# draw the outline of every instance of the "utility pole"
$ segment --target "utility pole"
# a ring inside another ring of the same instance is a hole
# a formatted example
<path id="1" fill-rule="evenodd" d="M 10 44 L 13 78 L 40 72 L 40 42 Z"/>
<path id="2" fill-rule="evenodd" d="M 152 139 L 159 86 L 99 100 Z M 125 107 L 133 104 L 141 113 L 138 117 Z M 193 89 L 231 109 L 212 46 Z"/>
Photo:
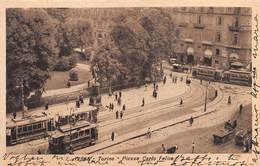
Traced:
<path id="1" fill-rule="evenodd" d="M 205 89 L 206 87 L 205 94 L 205 99 L 204 108 L 204 112 L 206 112 L 207 102 L 207 94 L 208 82 L 206 82 L 206 84 Z"/>

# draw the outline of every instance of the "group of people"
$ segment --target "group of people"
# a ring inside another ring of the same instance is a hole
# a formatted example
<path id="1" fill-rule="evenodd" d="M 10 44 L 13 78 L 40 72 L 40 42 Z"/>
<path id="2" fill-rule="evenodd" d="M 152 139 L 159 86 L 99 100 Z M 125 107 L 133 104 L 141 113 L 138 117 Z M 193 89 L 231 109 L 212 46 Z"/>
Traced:
<path id="1" fill-rule="evenodd" d="M 80 108 L 80 105 L 83 104 L 84 104 L 84 98 L 83 94 L 81 94 L 77 97 L 76 102 L 76 108 Z"/>

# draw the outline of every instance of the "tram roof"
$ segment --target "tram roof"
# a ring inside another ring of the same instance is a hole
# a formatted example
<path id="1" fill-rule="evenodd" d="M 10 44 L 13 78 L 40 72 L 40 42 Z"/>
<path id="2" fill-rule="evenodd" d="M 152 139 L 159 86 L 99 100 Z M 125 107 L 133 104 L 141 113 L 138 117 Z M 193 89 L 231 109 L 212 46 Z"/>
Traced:
<path id="1" fill-rule="evenodd" d="M 86 122 L 85 125 L 80 126 L 82 127 L 76 127 L 76 128 L 74 127 L 70 128 L 69 125 L 64 125 L 68 127 L 66 131 L 56 130 L 55 131 L 53 135 L 52 134 L 52 138 L 58 138 L 65 135 L 69 135 L 71 132 L 71 134 L 82 131 L 93 128 L 99 126 L 96 124 L 89 123 L 87 124 Z"/>
<path id="2" fill-rule="evenodd" d="M 225 71 L 228 72 L 237 73 L 246 74 L 250 74 L 252 73 L 248 71 L 238 70 L 228 70 L 230 71 Z"/>
<path id="3" fill-rule="evenodd" d="M 98 109 L 96 107 L 87 105 L 88 106 L 83 105 L 79 108 L 75 108 L 77 109 L 72 108 L 76 111 L 71 112 L 72 115 L 72 113 L 76 114 L 80 114 L 85 112 L 89 112 Z M 70 111 L 64 111 L 59 115 L 63 116 L 67 116 L 70 115 Z"/>
<path id="4" fill-rule="evenodd" d="M 86 121 L 80 121 L 76 122 L 73 126 L 73 124 L 67 124 L 59 127 L 60 131 L 64 133 L 65 132 L 67 132 L 71 130 L 74 130 L 86 127 L 86 126 L 90 126 L 91 124 L 90 122 Z"/>
<path id="5" fill-rule="evenodd" d="M 19 118 L 13 119 L 13 118 L 9 121 L 7 121 L 6 127 L 12 127 L 21 126 L 29 124 L 31 124 L 44 121 L 51 119 L 52 118 L 47 115 L 48 114 L 41 113 L 43 114 L 40 114 L 29 116 L 23 118 Z"/>

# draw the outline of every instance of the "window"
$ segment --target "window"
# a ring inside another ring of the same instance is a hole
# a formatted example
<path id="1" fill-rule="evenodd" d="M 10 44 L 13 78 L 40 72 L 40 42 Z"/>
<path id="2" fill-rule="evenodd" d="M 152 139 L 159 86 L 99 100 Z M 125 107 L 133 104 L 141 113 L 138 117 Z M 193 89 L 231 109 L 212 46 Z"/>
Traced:
<path id="1" fill-rule="evenodd" d="M 89 135 L 90 133 L 90 131 L 89 130 L 85 130 L 85 135 Z"/>
<path id="2" fill-rule="evenodd" d="M 237 27 L 239 26 L 239 21 L 238 17 L 235 17 L 235 19 L 234 26 Z"/>
<path id="3" fill-rule="evenodd" d="M 80 137 L 83 137 L 84 135 L 84 131 L 80 131 L 79 134 Z"/>
<path id="4" fill-rule="evenodd" d="M 218 32 L 216 34 L 216 42 L 221 42 L 221 34 L 222 33 Z"/>
<path id="5" fill-rule="evenodd" d="M 217 47 L 216 51 L 216 55 L 220 55 L 220 51 Z"/>
<path id="6" fill-rule="evenodd" d="M 18 129 L 18 133 L 21 133 L 22 131 L 22 127 L 19 127 Z"/>
<path id="7" fill-rule="evenodd" d="M 234 34 L 233 44 L 236 45 L 238 44 L 238 34 Z"/>
<path id="8" fill-rule="evenodd" d="M 42 124 L 41 123 L 37 125 L 39 130 L 41 127 L 42 129 Z"/>
<path id="9" fill-rule="evenodd" d="M 24 126 L 23 129 L 24 132 L 28 131 L 27 130 L 27 126 Z"/>
<path id="10" fill-rule="evenodd" d="M 28 125 L 28 130 L 31 131 L 32 131 L 32 125 L 30 125 L 29 127 Z"/>
<path id="11" fill-rule="evenodd" d="M 200 14 L 198 17 L 198 24 L 201 24 L 202 22 L 202 18 Z"/>
<path id="12" fill-rule="evenodd" d="M 217 25 L 222 25 L 222 18 L 223 17 L 219 16 L 217 18 Z"/>

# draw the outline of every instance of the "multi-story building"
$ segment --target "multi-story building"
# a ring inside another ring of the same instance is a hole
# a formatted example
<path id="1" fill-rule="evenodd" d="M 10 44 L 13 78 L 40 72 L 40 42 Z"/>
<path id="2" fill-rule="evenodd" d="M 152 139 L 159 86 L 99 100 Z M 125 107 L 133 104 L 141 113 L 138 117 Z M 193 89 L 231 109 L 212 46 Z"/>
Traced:
<path id="1" fill-rule="evenodd" d="M 176 26 L 179 32 L 179 38 L 175 48 L 175 55 L 179 63 L 190 64 L 203 64 L 224 69 L 228 69 L 233 62 L 241 62 L 246 68 L 251 62 L 251 8 L 227 7 L 178 7 L 174 8 L 162 8 L 171 15 Z M 89 20 L 92 26 L 92 35 L 94 40 L 93 49 L 94 50 L 103 44 L 111 42 L 111 38 L 110 34 L 114 23 L 111 19 L 123 12 L 129 12 L 130 9 L 126 10 L 123 8 L 91 8 L 89 9 L 77 9 L 73 11 L 80 13 L 78 16 Z M 142 8 L 133 8 L 133 9 L 137 15 L 141 15 Z"/>
<path id="2" fill-rule="evenodd" d="M 182 7 L 180 8 L 171 8 L 165 9 L 170 12 L 179 30 L 179 39 L 175 49 L 176 56 L 178 63 L 193 64 L 202 64 L 225 69 L 229 68 L 233 62 L 237 62 L 242 63 L 246 68 L 251 62 L 251 8 L 244 8 L 200 7 Z"/>

